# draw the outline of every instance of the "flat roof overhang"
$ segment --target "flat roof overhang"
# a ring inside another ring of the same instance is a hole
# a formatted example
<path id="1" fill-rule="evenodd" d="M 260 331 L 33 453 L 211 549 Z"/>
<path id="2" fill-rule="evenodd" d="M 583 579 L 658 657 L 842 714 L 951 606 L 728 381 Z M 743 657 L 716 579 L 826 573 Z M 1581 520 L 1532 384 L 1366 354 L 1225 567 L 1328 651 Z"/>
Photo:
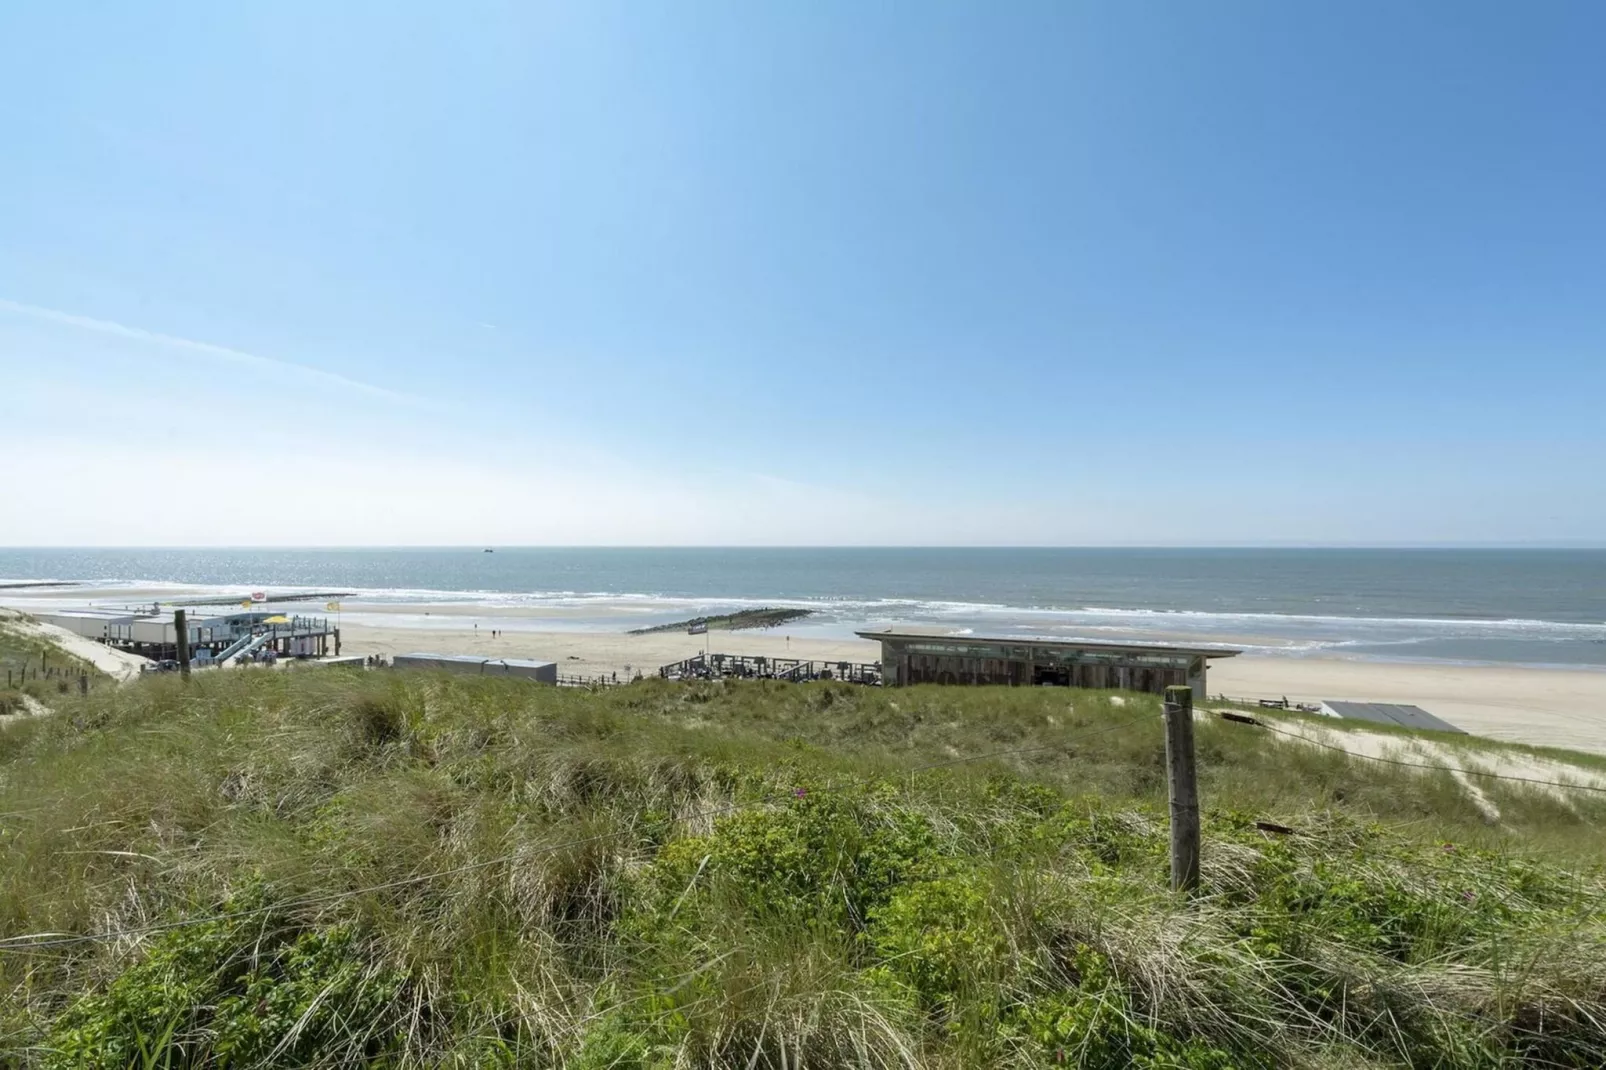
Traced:
<path id="1" fill-rule="evenodd" d="M 950 635 L 888 631 L 860 631 L 855 634 L 866 640 L 962 646 L 984 644 L 1029 647 L 1060 652 L 1088 651 L 1097 653 L 1145 655 L 1174 655 L 1194 657 L 1221 658 L 1236 656 L 1243 651 L 1221 647 L 1195 647 L 1166 644 L 1141 644 L 1094 641 L 1074 641 L 1021 637 Z"/>

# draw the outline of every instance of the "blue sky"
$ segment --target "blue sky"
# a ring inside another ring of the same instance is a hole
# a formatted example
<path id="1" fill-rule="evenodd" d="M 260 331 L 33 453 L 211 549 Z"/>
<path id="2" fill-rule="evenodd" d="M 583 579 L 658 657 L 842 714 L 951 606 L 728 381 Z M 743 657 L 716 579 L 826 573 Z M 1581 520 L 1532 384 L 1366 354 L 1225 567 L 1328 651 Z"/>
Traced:
<path id="1" fill-rule="evenodd" d="M 711 3 L 9 4 L 0 10 L 0 379 L 6 386 L 0 447 L 40 476 L 29 500 L 0 500 L 0 544 L 75 543 L 1524 543 L 1606 543 L 1606 234 L 1606 7 L 1590 3 Z M 161 485 L 177 457 L 187 488 L 176 497 Z"/>

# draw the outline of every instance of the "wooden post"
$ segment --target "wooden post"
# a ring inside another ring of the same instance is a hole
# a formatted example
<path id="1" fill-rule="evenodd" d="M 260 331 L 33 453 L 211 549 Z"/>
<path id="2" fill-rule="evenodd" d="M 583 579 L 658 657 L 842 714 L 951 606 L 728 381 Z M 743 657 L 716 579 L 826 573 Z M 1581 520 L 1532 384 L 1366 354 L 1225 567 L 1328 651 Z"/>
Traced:
<path id="1" fill-rule="evenodd" d="M 190 666 L 189 662 L 190 654 L 187 628 L 186 611 L 182 609 L 176 609 L 174 613 L 174 623 L 177 646 L 177 658 L 182 676 L 187 679 L 190 674 Z"/>
<path id="2" fill-rule="evenodd" d="M 79 691 L 81 695 L 87 695 L 89 688 L 89 678 L 87 674 L 79 674 Z"/>
<path id="3" fill-rule="evenodd" d="M 1164 704 L 1166 728 L 1166 751 L 1171 831 L 1170 853 L 1171 883 L 1173 891 L 1191 892 L 1197 887 L 1200 877 L 1200 817 L 1197 788 L 1191 687 L 1173 685 L 1166 688 Z"/>

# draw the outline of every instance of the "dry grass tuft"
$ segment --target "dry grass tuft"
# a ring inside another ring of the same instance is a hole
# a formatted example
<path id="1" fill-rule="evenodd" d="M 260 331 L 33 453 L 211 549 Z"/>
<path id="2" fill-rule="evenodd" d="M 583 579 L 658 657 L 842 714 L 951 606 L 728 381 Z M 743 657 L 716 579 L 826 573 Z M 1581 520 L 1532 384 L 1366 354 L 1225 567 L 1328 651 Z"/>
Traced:
<path id="1" fill-rule="evenodd" d="M 1282 746 L 1243 726 L 1199 724 L 1206 836 L 1203 889 L 1189 901 L 1167 891 L 1160 729 L 1151 697 L 1036 691 L 660 684 L 576 694 L 509 681 L 413 675 L 235 672 L 69 697 L 58 714 L 0 734 L 0 1038 L 10 1065 L 383 1065 L 613 1067 L 1321 1066 L 1596 1066 L 1606 1064 L 1606 887 L 1598 863 L 1606 805 L 1490 786 L 1496 825 L 1451 782 Z M 1259 831 L 1256 818 L 1294 828 L 1291 837 Z M 47 934 L 87 934 L 97 939 L 57 945 Z"/>

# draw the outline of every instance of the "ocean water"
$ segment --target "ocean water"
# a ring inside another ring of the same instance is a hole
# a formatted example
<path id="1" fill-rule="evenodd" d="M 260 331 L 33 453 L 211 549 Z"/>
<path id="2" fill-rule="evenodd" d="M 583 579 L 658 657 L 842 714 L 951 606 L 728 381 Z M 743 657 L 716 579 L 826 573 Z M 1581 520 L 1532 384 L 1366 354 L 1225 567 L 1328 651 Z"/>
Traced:
<path id="1" fill-rule="evenodd" d="M 808 620 L 787 626 L 788 634 L 844 636 L 856 629 L 901 624 L 935 625 L 957 632 L 1112 640 L 1157 639 L 1227 645 L 1281 655 L 1606 667 L 1606 550 L 1481 550 L 878 548 L 496 548 L 443 549 L 147 550 L 0 549 L 0 581 L 57 578 L 132 589 L 159 586 L 173 592 L 331 590 L 354 592 L 343 604 L 348 620 L 423 625 L 428 606 L 481 607 L 504 628 L 618 630 L 755 605 L 795 606 L 816 611 Z M 0 602 L 28 606 L 45 592 L 0 590 Z"/>

